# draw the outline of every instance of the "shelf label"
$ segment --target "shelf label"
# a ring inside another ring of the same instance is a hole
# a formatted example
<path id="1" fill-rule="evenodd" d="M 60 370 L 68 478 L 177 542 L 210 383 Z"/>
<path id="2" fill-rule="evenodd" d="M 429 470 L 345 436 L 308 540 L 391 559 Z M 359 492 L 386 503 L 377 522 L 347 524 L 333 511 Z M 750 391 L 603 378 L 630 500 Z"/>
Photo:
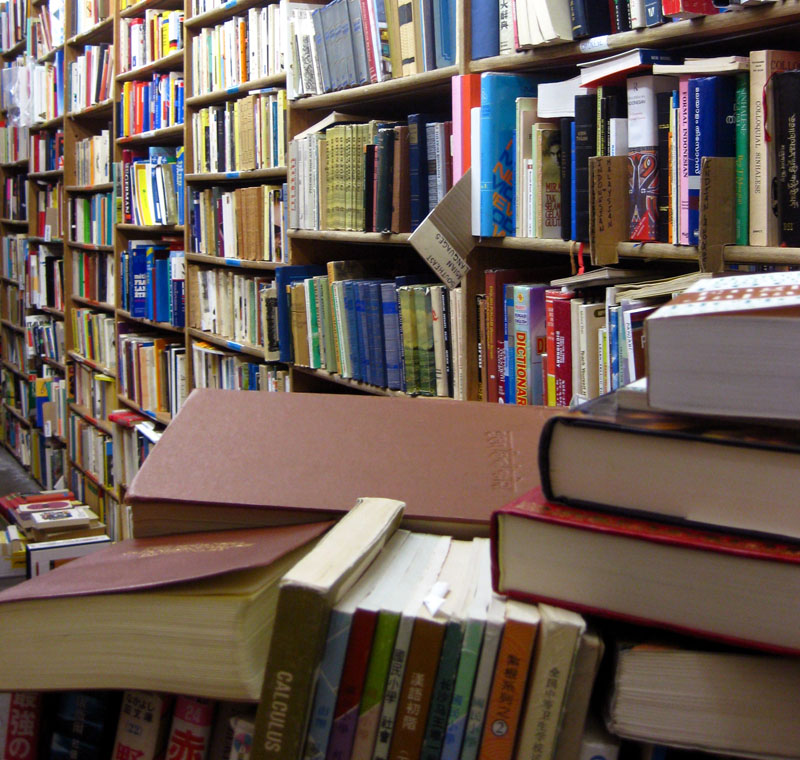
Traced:
<path id="1" fill-rule="evenodd" d="M 240 343 L 235 342 L 231 341 L 228 341 L 227 344 L 228 347 L 234 350 L 241 351 L 242 349 L 242 344 Z"/>
<path id="2" fill-rule="evenodd" d="M 44 434 L 46 438 L 52 437 L 52 425 L 50 420 L 44 420 Z"/>
<path id="3" fill-rule="evenodd" d="M 604 35 L 583 40 L 579 43 L 579 48 L 582 53 L 605 51 L 609 49 L 609 35 Z"/>
<path id="4" fill-rule="evenodd" d="M 243 262 L 238 259 L 228 258 L 224 259 L 226 265 L 238 267 L 243 267 Z"/>
<path id="5" fill-rule="evenodd" d="M 235 94 L 239 92 L 240 87 L 237 85 L 238 86 L 234 86 L 227 88 L 227 93 L 230 94 Z"/>
<path id="6" fill-rule="evenodd" d="M 232 8 L 236 6 L 237 4 L 237 0 L 228 0 L 223 7 L 226 9 Z"/>
<path id="7" fill-rule="evenodd" d="M 240 177 L 240 172 L 238 171 L 234 171 L 232 172 L 227 172 L 226 174 L 226 178 L 229 179 L 236 179 Z"/>
<path id="8" fill-rule="evenodd" d="M 44 230 L 44 238 L 45 242 L 51 242 L 52 236 L 52 234 L 51 225 L 45 225 Z"/>

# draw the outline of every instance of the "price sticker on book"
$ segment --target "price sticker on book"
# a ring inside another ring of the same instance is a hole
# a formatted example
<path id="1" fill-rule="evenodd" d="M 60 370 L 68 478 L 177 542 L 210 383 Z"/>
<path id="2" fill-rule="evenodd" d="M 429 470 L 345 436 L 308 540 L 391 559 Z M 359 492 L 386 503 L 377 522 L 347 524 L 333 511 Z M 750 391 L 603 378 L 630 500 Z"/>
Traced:
<path id="1" fill-rule="evenodd" d="M 609 49 L 608 35 L 604 35 L 583 40 L 579 43 L 579 48 L 581 53 L 605 51 Z"/>
<path id="2" fill-rule="evenodd" d="M 52 238 L 52 236 L 51 225 L 45 225 L 44 230 L 44 239 L 46 242 L 50 242 Z"/>

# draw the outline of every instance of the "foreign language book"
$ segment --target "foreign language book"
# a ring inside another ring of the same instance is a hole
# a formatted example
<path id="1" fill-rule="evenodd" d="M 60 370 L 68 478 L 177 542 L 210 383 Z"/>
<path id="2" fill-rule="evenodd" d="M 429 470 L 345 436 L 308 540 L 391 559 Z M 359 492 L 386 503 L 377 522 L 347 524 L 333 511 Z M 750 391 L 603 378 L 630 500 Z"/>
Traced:
<path id="1" fill-rule="evenodd" d="M 331 523 L 317 524 L 123 541 L 75 560 L 0 593 L 0 627 L 9 641 L 20 641 L 37 652 L 35 669 L 24 656 L 11 657 L 0 672 L 0 689 L 92 689 L 117 688 L 123 683 L 134 689 L 181 692 L 223 699 L 258 699 L 264 668 L 271 616 L 277 599 L 279 579 L 312 545 Z"/>

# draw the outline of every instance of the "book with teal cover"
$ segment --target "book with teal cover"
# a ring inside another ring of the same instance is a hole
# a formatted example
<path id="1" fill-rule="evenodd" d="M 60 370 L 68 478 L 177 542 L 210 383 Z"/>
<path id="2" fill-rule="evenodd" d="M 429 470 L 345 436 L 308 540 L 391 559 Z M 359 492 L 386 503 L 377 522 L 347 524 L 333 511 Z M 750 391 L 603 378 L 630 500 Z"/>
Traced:
<path id="1" fill-rule="evenodd" d="M 736 148 L 735 178 L 736 186 L 736 212 L 735 217 L 736 245 L 749 245 L 749 141 L 750 137 L 749 118 L 749 74 L 745 72 L 736 76 L 735 104 Z"/>
<path id="2" fill-rule="evenodd" d="M 536 97 L 538 79 L 530 75 L 502 72 L 486 72 L 481 75 L 480 138 L 480 235 L 484 237 L 514 236 L 516 227 L 515 196 L 516 176 L 515 155 L 516 99 L 520 97 Z"/>

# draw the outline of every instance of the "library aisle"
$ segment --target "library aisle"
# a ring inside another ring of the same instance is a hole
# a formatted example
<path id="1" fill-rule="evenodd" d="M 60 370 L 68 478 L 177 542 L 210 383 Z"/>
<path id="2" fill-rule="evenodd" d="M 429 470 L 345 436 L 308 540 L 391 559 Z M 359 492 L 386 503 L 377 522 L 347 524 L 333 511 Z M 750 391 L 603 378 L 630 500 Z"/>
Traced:
<path id="1" fill-rule="evenodd" d="M 4 496 L 10 493 L 19 491 L 24 493 L 35 492 L 41 490 L 39 486 L 28 474 L 26 470 L 10 453 L 7 449 L 0 447 L 0 496 Z"/>

